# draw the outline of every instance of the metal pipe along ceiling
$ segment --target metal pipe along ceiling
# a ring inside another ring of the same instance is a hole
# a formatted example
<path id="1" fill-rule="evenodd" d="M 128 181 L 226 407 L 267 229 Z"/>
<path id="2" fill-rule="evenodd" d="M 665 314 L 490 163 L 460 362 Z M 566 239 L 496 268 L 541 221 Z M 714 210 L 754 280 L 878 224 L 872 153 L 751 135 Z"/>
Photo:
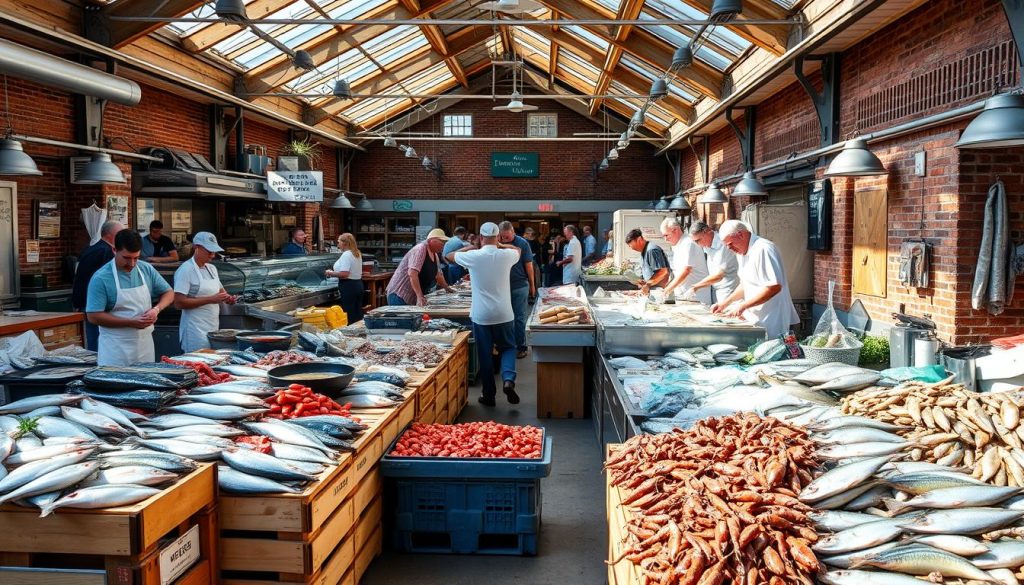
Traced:
<path id="1" fill-rule="evenodd" d="M 0 38 L 0 72 L 19 78 L 62 89 L 72 92 L 130 106 L 137 105 L 141 99 L 142 93 L 140 86 L 134 82 L 87 66 L 73 62 Z"/>

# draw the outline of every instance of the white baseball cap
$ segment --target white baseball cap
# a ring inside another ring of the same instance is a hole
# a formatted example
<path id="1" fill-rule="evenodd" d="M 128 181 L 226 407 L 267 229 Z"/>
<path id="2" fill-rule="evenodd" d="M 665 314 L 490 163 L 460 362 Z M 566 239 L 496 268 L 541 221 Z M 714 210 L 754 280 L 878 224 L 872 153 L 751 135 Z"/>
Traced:
<path id="1" fill-rule="evenodd" d="M 495 223 L 491 222 L 485 222 L 480 228 L 480 235 L 484 237 L 495 237 L 499 235 L 499 228 Z"/>
<path id="2" fill-rule="evenodd" d="M 202 247 L 210 252 L 217 253 L 224 252 L 224 249 L 219 245 L 215 236 L 209 232 L 199 232 L 194 236 L 192 241 L 193 245 Z"/>

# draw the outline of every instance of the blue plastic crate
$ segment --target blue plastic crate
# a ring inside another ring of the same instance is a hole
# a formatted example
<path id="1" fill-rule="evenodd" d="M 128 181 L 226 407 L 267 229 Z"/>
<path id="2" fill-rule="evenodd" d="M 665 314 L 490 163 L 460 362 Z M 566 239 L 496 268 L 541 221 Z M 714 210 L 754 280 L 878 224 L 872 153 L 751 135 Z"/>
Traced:
<path id="1" fill-rule="evenodd" d="M 463 481 L 418 479 L 395 480 L 396 507 L 393 545 L 399 550 L 416 553 L 536 555 L 541 518 L 542 498 L 539 479 L 524 481 L 469 480 Z"/>
<path id="2" fill-rule="evenodd" d="M 540 459 L 469 458 L 435 457 L 396 457 L 390 454 L 401 435 L 392 444 L 381 459 L 380 468 L 383 477 L 406 478 L 510 480 L 529 479 L 538 479 L 550 475 L 552 452 L 552 439 L 545 434 L 542 440 L 543 447 Z"/>

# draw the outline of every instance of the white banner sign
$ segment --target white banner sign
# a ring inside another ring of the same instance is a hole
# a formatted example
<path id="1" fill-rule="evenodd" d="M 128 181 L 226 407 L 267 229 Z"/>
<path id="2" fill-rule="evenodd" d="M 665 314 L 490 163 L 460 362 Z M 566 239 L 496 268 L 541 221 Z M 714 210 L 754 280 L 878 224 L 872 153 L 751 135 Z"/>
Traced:
<path id="1" fill-rule="evenodd" d="M 267 171 L 268 191 L 268 201 L 302 203 L 323 201 L 323 171 Z"/>

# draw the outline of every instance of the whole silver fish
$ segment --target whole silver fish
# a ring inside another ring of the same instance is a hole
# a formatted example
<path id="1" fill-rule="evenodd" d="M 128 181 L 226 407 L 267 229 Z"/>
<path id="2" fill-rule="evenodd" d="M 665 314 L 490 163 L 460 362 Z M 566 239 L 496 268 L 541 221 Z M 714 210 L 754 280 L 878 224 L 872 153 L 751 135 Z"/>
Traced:
<path id="1" fill-rule="evenodd" d="M 905 520 L 899 519 L 888 519 L 864 524 L 831 534 L 820 539 L 811 547 L 815 552 L 827 555 L 831 555 L 861 550 L 891 541 L 902 533 Z"/>
<path id="2" fill-rule="evenodd" d="M 836 567 L 842 569 L 849 569 L 853 563 L 861 557 L 893 548 L 900 545 L 895 541 L 890 541 L 870 548 L 832 556 L 821 557 L 820 561 L 832 567 Z"/>
<path id="3" fill-rule="evenodd" d="M 903 502 L 892 500 L 886 500 L 890 513 L 897 514 L 905 510 L 914 508 L 927 509 L 945 509 L 994 505 L 1010 497 L 1021 493 L 1021 489 L 1016 487 L 1003 487 L 988 485 L 971 485 L 965 486 L 944 488 L 932 490 Z"/>
<path id="4" fill-rule="evenodd" d="M 248 418 L 268 411 L 268 408 L 251 409 L 227 405 L 218 405 L 198 403 L 187 403 L 171 406 L 168 410 L 175 412 L 211 419 L 217 421 L 233 421 Z"/>
<path id="5" fill-rule="evenodd" d="M 289 486 L 268 478 L 241 472 L 228 466 L 220 465 L 218 469 L 218 484 L 221 489 L 229 493 L 252 494 L 295 493 L 302 493 L 302 489 Z"/>
<path id="6" fill-rule="evenodd" d="M 928 575 L 934 572 L 940 573 L 944 577 L 960 577 L 987 582 L 992 582 L 991 576 L 975 566 L 969 561 L 957 555 L 925 545 L 911 544 L 897 547 L 867 556 L 854 563 L 854 566 L 871 566 L 913 575 Z"/>
<path id="7" fill-rule="evenodd" d="M 86 412 L 99 414 L 107 417 L 123 427 L 129 429 L 135 434 L 143 437 L 145 432 L 138 428 L 123 410 L 107 403 L 89 398 L 86 398 L 81 401 L 80 408 Z"/>
<path id="8" fill-rule="evenodd" d="M 1003 540 L 985 543 L 989 550 L 970 559 L 973 564 L 982 569 L 1011 568 L 1015 569 L 1024 564 L 1024 542 L 1017 540 Z"/>
<path id="9" fill-rule="evenodd" d="M 291 460 L 282 458 L 275 456 L 280 460 L 285 463 L 292 466 L 306 474 L 317 476 L 324 472 L 326 468 L 325 466 L 320 464 L 296 460 Z"/>
<path id="10" fill-rule="evenodd" d="M 854 457 L 873 457 L 894 454 L 905 450 L 912 446 L 912 443 L 870 442 L 834 445 L 818 449 L 815 454 L 820 458 L 836 460 Z"/>
<path id="11" fill-rule="evenodd" d="M 150 486 L 158 486 L 175 480 L 179 477 L 178 474 L 154 467 L 142 465 L 130 465 L 101 469 L 95 477 L 87 479 L 82 485 L 86 487 L 98 485 L 119 484 L 132 484 Z"/>
<path id="12" fill-rule="evenodd" d="M 129 431 L 110 418 L 104 415 L 95 412 L 91 413 L 78 408 L 63 406 L 61 409 L 61 414 L 65 419 L 81 425 L 99 434 L 111 434 L 121 436 L 129 435 Z"/>
<path id="13" fill-rule="evenodd" d="M 910 541 L 930 546 L 965 557 L 975 556 L 987 552 L 989 548 L 987 544 L 966 536 L 942 534 L 934 535 L 918 535 L 911 538 Z"/>
<path id="14" fill-rule="evenodd" d="M 874 488 L 877 484 L 877 480 L 872 479 L 838 494 L 829 497 L 813 503 L 814 508 L 821 510 L 836 510 L 842 508 L 851 501 L 868 491 Z"/>
<path id="15" fill-rule="evenodd" d="M 148 427 L 152 427 L 160 429 L 172 429 L 184 426 L 205 425 L 220 425 L 218 421 L 208 418 L 185 414 L 166 414 L 160 416 L 154 417 L 144 424 Z"/>
<path id="16" fill-rule="evenodd" d="M 22 418 L 30 419 L 45 416 L 61 416 L 61 407 L 57 406 L 44 406 L 31 411 L 22 415 Z"/>
<path id="17" fill-rule="evenodd" d="M 237 446 L 231 439 L 216 436 L 192 434 L 193 435 L 183 435 L 172 439 L 182 441 L 215 447 L 220 449 L 233 448 Z"/>
<path id="18" fill-rule="evenodd" d="M 812 431 L 817 432 L 829 431 L 840 428 L 852 426 L 875 428 L 887 431 L 907 430 L 911 428 L 884 422 L 861 416 L 848 415 L 828 419 L 808 426 Z"/>
<path id="19" fill-rule="evenodd" d="M 886 463 L 890 460 L 892 456 L 882 456 L 835 468 L 823 474 L 807 485 L 799 495 L 799 500 L 810 503 L 817 502 L 846 491 L 862 483 L 873 475 Z"/>
<path id="20" fill-rule="evenodd" d="M 881 503 L 892 494 L 892 489 L 884 485 L 877 485 L 851 500 L 843 507 L 847 510 L 854 511 L 859 511 L 874 507 Z"/>
<path id="21" fill-rule="evenodd" d="M 37 495 L 26 498 L 23 500 L 29 504 L 38 508 L 41 508 L 57 500 L 63 492 L 59 490 L 51 492 Z"/>
<path id="22" fill-rule="evenodd" d="M 852 570 L 838 570 L 825 573 L 818 576 L 821 581 L 829 585 L 922 585 L 923 581 L 907 575 L 891 572 Z"/>
<path id="23" fill-rule="evenodd" d="M 76 403 L 83 399 L 83 395 L 75 394 L 49 394 L 45 395 L 35 396 L 26 398 L 0 406 L 0 414 L 20 414 L 27 413 L 39 408 L 49 406 L 59 406 Z"/>
<path id="24" fill-rule="evenodd" d="M 383 388 L 365 387 L 360 388 L 346 388 L 339 393 L 337 400 L 345 402 L 348 397 L 361 395 L 376 396 L 382 397 L 386 399 L 400 402 L 405 400 L 404 395 L 400 392 L 394 392 Z"/>
<path id="25" fill-rule="evenodd" d="M 818 434 L 812 434 L 810 438 L 817 443 L 825 445 L 832 444 L 843 444 L 867 442 L 879 442 L 906 443 L 907 441 L 904 437 L 879 429 L 867 427 L 844 427 L 829 432 Z"/>
<path id="26" fill-rule="evenodd" d="M 1002 585 L 1019 585 L 1019 581 L 1016 576 L 1015 572 L 1012 569 L 1002 568 L 992 569 L 986 571 L 991 575 L 995 582 L 999 583 Z"/>
<path id="27" fill-rule="evenodd" d="M 876 372 L 863 372 L 843 375 L 811 387 L 811 390 L 818 391 L 847 392 L 851 392 L 863 389 L 873 385 L 879 381 L 882 377 Z"/>
<path id="28" fill-rule="evenodd" d="M 20 422 L 18 418 L 12 415 L 2 415 L 0 418 L 0 432 L 7 434 L 17 431 L 20 427 Z"/>
<path id="29" fill-rule="evenodd" d="M 350 403 L 352 408 L 380 408 L 397 406 L 402 403 L 395 401 L 383 397 L 364 394 L 358 394 L 341 397 L 345 403 Z"/>
<path id="30" fill-rule="evenodd" d="M 237 449 L 233 450 L 225 450 L 223 454 L 224 461 L 237 470 L 247 473 L 280 481 L 309 481 L 315 479 L 315 475 L 306 473 L 294 466 L 272 456 L 250 450 Z"/>
<path id="31" fill-rule="evenodd" d="M 43 446 L 42 440 L 31 432 L 15 439 L 15 446 L 14 453 L 23 453 L 35 449 L 37 449 Z"/>
<path id="32" fill-rule="evenodd" d="M 208 404 L 237 406 L 245 408 L 265 408 L 269 405 L 261 398 L 253 395 L 225 392 L 220 393 L 194 394 L 190 394 L 184 397 L 188 401 Z"/>
<path id="33" fill-rule="evenodd" d="M 232 437 L 244 434 L 241 430 L 222 424 L 203 424 L 201 425 L 189 425 L 166 429 L 158 431 L 153 431 L 149 433 L 149 438 L 174 438 L 189 435 L 200 435 L 218 437 Z"/>
<path id="34" fill-rule="evenodd" d="M 884 483 L 897 490 L 917 495 L 924 494 L 934 490 L 958 487 L 985 486 L 990 485 L 965 474 L 922 472 L 889 476 L 883 479 Z"/>
<path id="35" fill-rule="evenodd" d="M 271 442 L 271 454 L 279 458 L 292 461 L 300 461 L 325 465 L 336 465 L 337 461 L 325 454 L 320 450 L 314 448 L 278 442 Z"/>
<path id="36" fill-rule="evenodd" d="M 98 440 L 98 436 L 91 430 L 82 425 L 72 421 L 57 417 L 47 416 L 43 416 L 36 420 L 36 427 L 34 433 L 44 438 L 60 436 L 77 437 L 83 436 Z"/>
<path id="37" fill-rule="evenodd" d="M 101 459 L 103 466 L 111 468 L 125 466 L 148 466 L 180 474 L 193 472 L 198 466 L 193 460 L 176 454 L 144 450 L 133 450 L 109 454 Z"/>
<path id="38" fill-rule="evenodd" d="M 2 464 L 5 460 L 15 449 L 15 440 L 6 434 L 4 433 L 0 433 L 0 464 Z"/>
<path id="39" fill-rule="evenodd" d="M 177 455 L 199 461 L 209 461 L 218 459 L 221 453 L 221 449 L 206 445 L 173 439 L 144 439 L 137 442 L 148 448 Z"/>
<path id="40" fill-rule="evenodd" d="M 969 535 L 982 534 L 1005 526 L 1020 519 L 1024 515 L 1024 511 L 1008 510 L 997 508 L 966 508 L 954 510 L 938 510 L 929 512 L 903 525 L 907 530 L 918 533 L 937 534 L 954 534 Z"/>
<path id="41" fill-rule="evenodd" d="M 62 445 L 43 446 L 27 451 L 20 452 L 12 454 L 6 459 L 5 464 L 12 466 L 16 466 L 47 459 L 70 453 L 76 452 L 83 448 L 84 444 L 71 443 L 61 444 Z"/>
<path id="42" fill-rule="evenodd" d="M 808 386 L 816 386 L 846 375 L 857 374 L 873 371 L 838 362 L 831 362 L 808 369 L 799 374 L 792 377 L 792 380 Z"/>
<path id="43" fill-rule="evenodd" d="M 879 520 L 879 517 L 872 515 L 863 513 L 834 510 L 814 510 L 806 514 L 820 531 L 831 532 L 836 532 L 863 524 Z"/>
<path id="44" fill-rule="evenodd" d="M 0 480 L 0 493 L 7 493 L 32 481 L 46 474 L 63 467 L 79 463 L 96 451 L 94 447 L 81 447 L 73 451 L 46 459 L 25 464 L 11 471 L 10 474 Z"/>
<path id="45" fill-rule="evenodd" d="M 41 517 L 49 516 L 55 509 L 64 507 L 89 509 L 104 508 L 130 505 L 147 499 L 161 492 L 160 489 L 146 486 L 125 484 L 85 487 L 74 491 L 48 505 L 41 508 Z"/>
<path id="46" fill-rule="evenodd" d="M 294 425 L 280 424 L 265 421 L 256 423 L 240 423 L 242 427 L 251 432 L 268 437 L 279 442 L 316 449 L 326 454 L 333 451 L 306 429 Z"/>
<path id="47" fill-rule="evenodd" d="M 906 474 L 926 472 L 936 474 L 948 473 L 963 474 L 966 468 L 956 468 L 944 465 L 922 461 L 892 461 L 882 468 L 883 471 L 893 470 L 900 474 Z"/>
<path id="48" fill-rule="evenodd" d="M 273 394 L 274 390 L 266 382 L 257 380 L 236 380 L 228 382 L 207 386 L 193 388 L 189 392 L 190 395 L 215 393 L 233 393 L 257 396 L 268 396 Z"/>
<path id="49" fill-rule="evenodd" d="M 87 461 L 63 466 L 40 476 L 11 491 L 0 497 L 0 503 L 67 488 L 78 483 L 94 473 L 99 467 L 99 461 Z"/>
<path id="50" fill-rule="evenodd" d="M 213 371 L 220 373 L 226 373 L 234 376 L 238 376 L 250 378 L 258 378 L 267 379 L 267 371 L 255 367 L 239 365 L 218 365 L 213 367 Z"/>

